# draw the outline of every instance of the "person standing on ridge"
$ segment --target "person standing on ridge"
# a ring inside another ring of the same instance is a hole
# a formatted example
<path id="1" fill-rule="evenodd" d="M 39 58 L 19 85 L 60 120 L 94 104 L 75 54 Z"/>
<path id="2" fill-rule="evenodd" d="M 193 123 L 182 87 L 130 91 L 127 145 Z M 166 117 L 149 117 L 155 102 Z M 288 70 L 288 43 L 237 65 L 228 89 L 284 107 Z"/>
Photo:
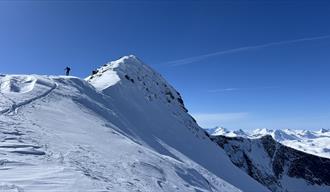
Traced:
<path id="1" fill-rule="evenodd" d="M 67 67 L 63 70 L 65 70 L 66 76 L 69 76 L 71 68 L 69 67 Z"/>

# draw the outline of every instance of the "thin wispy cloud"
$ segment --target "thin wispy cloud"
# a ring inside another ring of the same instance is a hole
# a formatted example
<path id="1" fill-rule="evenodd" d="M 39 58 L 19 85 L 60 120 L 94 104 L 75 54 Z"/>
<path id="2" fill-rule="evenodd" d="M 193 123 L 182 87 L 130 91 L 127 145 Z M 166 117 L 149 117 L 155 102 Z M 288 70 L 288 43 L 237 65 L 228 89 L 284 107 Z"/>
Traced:
<path id="1" fill-rule="evenodd" d="M 244 88 L 229 88 L 213 89 L 206 91 L 210 93 L 226 92 L 242 91 L 256 90 L 271 89 L 280 88 L 276 86 L 267 86 L 265 87 L 260 87 Z"/>
<path id="2" fill-rule="evenodd" d="M 167 62 L 163 63 L 169 65 L 174 66 L 179 66 L 188 64 L 196 62 L 213 57 L 228 54 L 252 50 L 265 48 L 273 46 L 290 44 L 304 42 L 318 40 L 326 39 L 330 38 L 330 34 L 325 36 L 320 36 L 307 38 L 303 38 L 291 40 L 275 42 L 264 44 L 252 46 L 247 46 L 231 49 L 229 49 L 212 53 L 182 59 Z"/>

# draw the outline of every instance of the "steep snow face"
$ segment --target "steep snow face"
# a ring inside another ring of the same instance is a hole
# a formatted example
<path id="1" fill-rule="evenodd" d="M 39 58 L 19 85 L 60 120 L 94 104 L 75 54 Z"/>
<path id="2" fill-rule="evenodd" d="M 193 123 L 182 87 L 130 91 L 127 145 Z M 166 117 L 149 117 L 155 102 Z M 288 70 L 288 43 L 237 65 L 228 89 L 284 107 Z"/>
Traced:
<path id="1" fill-rule="evenodd" d="M 227 130 L 223 132 L 224 128 L 218 129 L 214 129 L 207 131 L 212 135 L 216 136 L 221 135 L 229 137 L 237 137 L 254 138 L 258 138 L 262 137 L 266 135 L 270 135 L 277 141 L 285 145 L 307 153 L 313 154 L 322 157 L 330 158 L 330 131 L 327 129 L 322 129 L 318 131 L 300 130 L 286 129 L 280 130 L 264 129 L 266 128 L 260 129 L 256 129 L 250 132 L 241 132 L 241 130 L 235 131 L 231 131 Z"/>
<path id="2" fill-rule="evenodd" d="M 205 132 L 196 124 L 191 116 L 187 114 L 180 96 L 162 77 L 133 56 L 128 56 L 104 66 L 95 75 L 88 77 L 87 81 L 72 77 L 51 77 L 31 75 L 6 75 L 0 77 L 1 86 L 0 115 L 0 190 L 5 191 L 189 191 L 267 191 L 267 189 L 231 163 L 225 152 L 208 139 Z"/>
<path id="3" fill-rule="evenodd" d="M 330 159 L 323 158 L 302 152 L 285 146 L 275 141 L 271 136 L 268 135 L 263 137 L 255 139 L 251 139 L 242 137 L 211 136 L 212 139 L 222 148 L 226 151 L 232 162 L 258 181 L 266 186 L 271 190 L 275 192 L 290 192 L 303 191 L 305 192 L 330 191 Z"/>

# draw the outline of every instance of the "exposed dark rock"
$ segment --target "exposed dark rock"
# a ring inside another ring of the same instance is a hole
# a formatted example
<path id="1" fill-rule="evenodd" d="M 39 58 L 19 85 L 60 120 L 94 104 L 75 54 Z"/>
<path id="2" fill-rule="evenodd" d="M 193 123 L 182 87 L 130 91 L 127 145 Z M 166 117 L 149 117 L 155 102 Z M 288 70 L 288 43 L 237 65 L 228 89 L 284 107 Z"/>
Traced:
<path id="1" fill-rule="evenodd" d="M 123 76 L 128 80 L 130 80 L 130 77 L 127 75 Z"/>
<path id="2" fill-rule="evenodd" d="M 184 103 L 182 99 L 183 98 L 177 98 L 178 102 L 183 105 L 184 105 Z"/>
<path id="3" fill-rule="evenodd" d="M 94 75 L 98 73 L 98 70 L 93 70 L 92 73 L 92 75 Z"/>
<path id="4" fill-rule="evenodd" d="M 190 116 L 192 118 L 193 122 L 197 123 L 196 119 L 194 117 Z"/>
<path id="5" fill-rule="evenodd" d="M 175 98 L 172 92 L 170 91 L 166 91 L 166 93 L 165 94 L 169 96 L 172 100 Z"/>
<path id="6" fill-rule="evenodd" d="M 262 145 L 263 144 L 265 149 L 267 152 L 269 156 L 269 157 L 273 157 L 276 149 L 276 141 L 271 137 L 273 136 L 267 135 L 261 138 Z"/>

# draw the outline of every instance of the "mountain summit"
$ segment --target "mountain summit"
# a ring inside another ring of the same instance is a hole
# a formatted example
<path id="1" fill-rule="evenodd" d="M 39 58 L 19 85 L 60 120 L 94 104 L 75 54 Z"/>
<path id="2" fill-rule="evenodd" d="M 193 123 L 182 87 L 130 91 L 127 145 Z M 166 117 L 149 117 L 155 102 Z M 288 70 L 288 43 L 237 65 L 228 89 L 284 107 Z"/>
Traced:
<path id="1" fill-rule="evenodd" d="M 116 85 L 123 89 L 130 91 L 136 90 L 138 94 L 142 93 L 147 100 L 151 101 L 156 100 L 161 101 L 165 101 L 165 103 L 172 103 L 187 111 L 184 106 L 183 101 L 179 92 L 178 92 L 169 84 L 166 81 L 162 76 L 140 60 L 134 55 L 128 55 L 130 56 L 125 56 L 116 61 L 113 61 L 109 63 L 104 65 L 96 70 L 94 74 L 86 78 L 87 81 L 93 85 L 96 89 L 105 93 L 113 89 Z"/>
<path id="2" fill-rule="evenodd" d="M 126 56 L 118 60 L 104 65 L 84 80 L 77 77 L 25 75 L 1 75 L 0 80 L 0 170 L 0 190 L 5 191 L 189 191 L 267 191 L 269 190 L 233 164 L 224 151 L 211 141 L 205 131 L 201 129 L 187 112 L 180 94 L 157 73 L 134 56 Z"/>

